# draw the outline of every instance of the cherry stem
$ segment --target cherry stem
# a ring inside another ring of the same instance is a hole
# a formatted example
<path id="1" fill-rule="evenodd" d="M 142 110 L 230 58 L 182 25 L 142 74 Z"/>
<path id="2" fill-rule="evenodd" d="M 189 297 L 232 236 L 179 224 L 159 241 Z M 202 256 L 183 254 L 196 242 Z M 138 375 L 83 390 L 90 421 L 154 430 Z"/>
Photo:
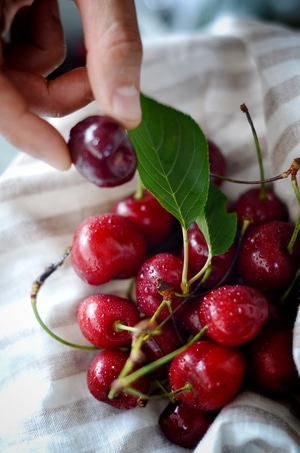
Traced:
<path id="1" fill-rule="evenodd" d="M 245 103 L 243 103 L 240 107 L 241 111 L 246 114 L 247 119 L 252 131 L 253 136 L 257 154 L 258 162 L 260 173 L 261 184 L 260 199 L 262 201 L 266 199 L 266 192 L 265 185 L 264 181 L 265 177 L 264 171 L 262 154 L 260 144 L 257 135 L 256 130 L 251 117 L 248 109 Z"/>
<path id="2" fill-rule="evenodd" d="M 192 391 L 192 386 L 190 383 L 186 383 L 184 386 L 174 391 L 169 391 L 171 392 L 165 391 L 161 394 L 157 394 L 147 395 L 140 392 L 131 387 L 127 388 L 126 389 L 126 393 L 128 393 L 138 397 L 142 399 L 143 400 L 155 400 L 165 398 L 169 398 L 172 402 L 177 395 L 187 391 Z"/>
<path id="3" fill-rule="evenodd" d="M 172 360 L 179 354 L 183 352 L 191 345 L 197 341 L 206 333 L 207 327 L 204 327 L 187 343 L 174 351 L 162 357 L 151 363 L 150 363 L 123 377 L 119 376 L 116 380 L 112 382 L 110 391 L 108 395 L 108 399 L 112 399 L 123 391 L 128 392 L 134 382 L 144 376 L 152 372 L 161 366 L 165 365 Z"/>
<path id="4" fill-rule="evenodd" d="M 35 317 L 42 328 L 46 332 L 54 339 L 63 344 L 67 346 L 79 349 L 88 350 L 94 350 L 99 348 L 91 345 L 81 345 L 70 342 L 60 337 L 53 332 L 44 322 L 41 318 L 37 308 L 37 298 L 39 293 L 42 286 L 48 278 L 51 275 L 63 264 L 69 255 L 71 251 L 71 247 L 68 247 L 64 255 L 55 262 L 48 266 L 45 270 L 34 282 L 32 286 L 31 295 L 31 303 L 32 307 Z"/>
<path id="5" fill-rule="evenodd" d="M 245 181 L 247 180 L 241 180 L 223 176 L 217 174 L 211 173 L 210 175 L 215 178 L 232 183 L 250 185 L 258 185 L 270 183 L 289 177 L 290 173 L 289 169 L 288 171 L 282 173 L 273 177 L 267 178 L 263 180 L 251 180 Z"/>
<path id="6" fill-rule="evenodd" d="M 192 277 L 188 282 L 189 287 L 190 286 L 204 275 L 204 277 L 206 273 L 209 269 L 211 265 L 212 256 L 210 248 L 209 249 L 207 259 L 204 265 L 199 272 Z"/>

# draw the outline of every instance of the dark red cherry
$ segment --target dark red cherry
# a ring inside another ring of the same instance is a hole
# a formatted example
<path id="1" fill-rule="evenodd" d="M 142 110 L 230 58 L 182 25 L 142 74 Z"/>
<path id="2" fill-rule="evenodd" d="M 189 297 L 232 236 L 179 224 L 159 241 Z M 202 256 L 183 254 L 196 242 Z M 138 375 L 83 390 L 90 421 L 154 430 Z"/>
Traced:
<path id="1" fill-rule="evenodd" d="M 300 385 L 300 380 L 293 357 L 293 334 L 292 327 L 287 324 L 280 321 L 272 319 L 266 325 L 258 336 L 247 345 L 246 354 L 248 369 L 248 373 L 252 381 L 259 390 L 269 394 L 282 394 L 293 390 L 297 384 Z"/>
<path id="2" fill-rule="evenodd" d="M 81 331 L 85 338 L 94 345 L 99 348 L 114 348 L 123 347 L 131 343 L 132 336 L 128 330 L 122 330 L 118 329 L 118 324 L 134 327 L 140 320 L 140 315 L 138 310 L 134 304 L 125 298 L 113 295 L 105 294 L 95 294 L 89 296 L 80 303 L 77 314 L 78 323 Z"/>
<path id="3" fill-rule="evenodd" d="M 210 167 L 210 171 L 211 175 L 210 178 L 211 182 L 218 186 L 222 185 L 222 179 L 215 176 L 213 175 L 224 176 L 225 176 L 227 167 L 226 159 L 220 149 L 213 141 L 209 140 L 208 141 L 208 152 Z"/>
<path id="4" fill-rule="evenodd" d="M 212 411 L 221 408 L 232 400 L 239 390 L 242 384 L 245 375 L 246 367 L 246 362 L 243 354 L 238 348 L 226 347 L 209 340 L 200 340 L 191 345 L 182 353 L 176 356 L 171 363 L 169 374 L 169 380 L 172 391 L 181 389 L 189 384 L 191 388 L 178 394 L 177 398 L 184 401 L 193 407 L 201 410 Z"/>
<path id="5" fill-rule="evenodd" d="M 211 425 L 215 418 L 215 413 L 195 409 L 189 405 L 182 401 L 177 401 L 175 402 L 170 402 L 159 416 L 159 426 L 166 438 L 175 444 L 187 449 L 195 449 L 198 444 Z"/>
<path id="6" fill-rule="evenodd" d="M 114 213 L 127 217 L 135 224 L 144 235 L 148 250 L 158 246 L 168 239 L 172 231 L 174 224 L 174 217 L 167 211 L 166 211 L 152 194 L 144 189 L 142 198 L 136 198 L 134 194 L 133 194 L 118 201 L 113 208 Z"/>
<path id="7" fill-rule="evenodd" d="M 255 289 L 250 287 L 239 285 L 226 285 L 212 290 L 204 296 L 199 307 L 199 317 L 201 325 L 208 327 L 207 335 L 215 341 L 226 346 L 239 346 L 253 339 L 261 330 L 268 319 L 269 309 L 269 304 L 265 296 Z"/>
<path id="8" fill-rule="evenodd" d="M 244 219 L 248 219 L 253 224 L 263 223 L 275 220 L 284 221 L 288 221 L 289 216 L 286 205 L 275 193 L 272 189 L 266 189 L 265 197 L 261 199 L 261 187 L 254 187 L 241 194 L 236 203 L 235 210 L 237 214 L 238 222 L 240 226 L 243 224 Z"/>
<path id="9" fill-rule="evenodd" d="M 131 394 L 124 391 L 113 398 L 112 399 L 108 398 L 112 382 L 118 378 L 129 356 L 128 352 L 118 349 L 105 349 L 95 356 L 90 365 L 87 372 L 87 383 L 90 393 L 98 400 L 119 409 L 130 409 L 139 406 L 139 397 Z M 150 387 L 150 380 L 147 375 L 135 381 L 132 386 L 134 389 L 142 394 L 147 394 Z"/>
<path id="10" fill-rule="evenodd" d="M 202 269 L 206 262 L 208 255 L 208 250 L 207 243 L 203 234 L 195 221 L 188 229 L 188 239 L 189 243 L 188 247 L 189 255 L 189 268 L 192 274 L 197 274 Z M 206 290 L 212 288 L 222 281 L 222 280 L 231 270 L 235 255 L 235 245 L 233 244 L 227 251 L 222 254 L 213 256 L 211 266 L 211 273 L 205 282 L 202 283 L 201 288 Z"/>
<path id="11" fill-rule="evenodd" d="M 73 239 L 71 255 L 72 263 L 76 272 L 83 281 L 92 285 L 100 285 L 116 278 L 129 278 L 134 277 L 146 257 L 146 246 L 143 236 L 132 222 L 127 218 L 110 213 L 103 213 L 88 218 L 81 223 L 75 232 Z"/>
<path id="12" fill-rule="evenodd" d="M 270 292 L 278 290 L 288 286 L 294 278 L 300 264 L 300 239 L 299 235 L 295 244 L 293 253 L 289 253 L 287 248 L 295 228 L 287 222 L 274 221 L 254 226 L 247 232 L 242 242 L 239 253 L 238 262 L 238 271 L 242 279 L 245 284 L 256 288 L 262 291 Z"/>
<path id="13" fill-rule="evenodd" d="M 84 119 L 78 123 L 71 129 L 68 144 L 72 160 L 79 172 L 91 182 L 101 187 L 113 187 L 124 183 L 130 180 L 133 176 L 135 172 L 137 164 L 137 158 L 129 137 L 123 127 L 110 117 L 94 115 Z"/>

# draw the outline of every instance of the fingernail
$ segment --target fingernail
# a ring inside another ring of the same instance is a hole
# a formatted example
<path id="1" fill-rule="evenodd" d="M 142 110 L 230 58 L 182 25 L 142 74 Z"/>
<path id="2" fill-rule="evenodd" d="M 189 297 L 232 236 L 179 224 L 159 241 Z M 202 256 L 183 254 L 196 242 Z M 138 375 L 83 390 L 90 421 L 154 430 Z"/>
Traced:
<path id="1" fill-rule="evenodd" d="M 133 86 L 124 86 L 118 88 L 115 92 L 113 96 L 113 107 L 114 115 L 121 120 L 136 121 L 140 120 L 141 115 L 140 98 L 138 90 Z"/>

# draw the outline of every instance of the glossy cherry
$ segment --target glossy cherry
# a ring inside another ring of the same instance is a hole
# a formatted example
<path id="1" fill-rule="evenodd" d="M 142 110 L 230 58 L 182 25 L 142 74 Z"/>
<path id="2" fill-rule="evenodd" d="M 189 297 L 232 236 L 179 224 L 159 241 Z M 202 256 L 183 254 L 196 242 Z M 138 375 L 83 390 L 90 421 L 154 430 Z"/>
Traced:
<path id="1" fill-rule="evenodd" d="M 204 296 L 199 307 L 199 317 L 201 325 L 208 327 L 207 335 L 215 341 L 226 346 L 239 346 L 249 341 L 258 335 L 268 318 L 269 310 L 269 303 L 265 296 L 253 288 L 241 285 L 225 285 L 210 291 L 209 293 Z"/>
<path id="2" fill-rule="evenodd" d="M 195 409 L 189 405 L 182 401 L 177 401 L 175 402 L 170 402 L 159 416 L 159 426 L 166 438 L 175 444 L 187 449 L 195 449 L 198 444 L 211 425 L 215 418 L 215 413 Z"/>
<path id="3" fill-rule="evenodd" d="M 91 182 L 101 187 L 113 187 L 124 183 L 132 179 L 136 169 L 137 164 L 137 160 L 135 152 L 130 140 L 124 128 L 112 118 L 105 116 L 95 115 L 84 119 L 76 124 L 71 130 L 68 145 L 72 160 L 78 171 Z"/>
<path id="4" fill-rule="evenodd" d="M 127 217 L 135 224 L 144 235 L 148 249 L 152 249 L 158 246 L 168 239 L 172 232 L 174 224 L 174 217 L 169 212 L 165 210 L 153 195 L 148 190 L 143 190 L 143 194 L 142 197 L 138 198 L 133 194 L 119 200 L 112 209 L 114 213 Z"/>
<path id="5" fill-rule="evenodd" d="M 218 409 L 229 403 L 238 392 L 241 387 L 245 375 L 246 367 L 246 362 L 243 354 L 238 348 L 226 347 L 216 343 L 211 340 L 200 340 L 189 346 L 185 351 L 174 358 L 170 366 L 169 377 L 170 386 L 173 391 L 181 389 L 189 384 L 192 389 L 181 392 L 177 397 L 193 407 L 202 410 L 210 411 Z"/>
<path id="6" fill-rule="evenodd" d="M 254 187 L 242 193 L 239 197 L 236 203 L 235 210 L 236 211 L 239 225 L 242 226 L 244 220 L 247 219 L 253 224 L 263 223 L 275 220 L 284 221 L 288 221 L 289 216 L 287 208 L 285 204 L 272 189 L 266 187 L 264 198 L 261 197 L 261 187 Z"/>
<path id="7" fill-rule="evenodd" d="M 118 378 L 129 356 L 128 352 L 118 349 L 103 349 L 92 361 L 87 372 L 87 383 L 90 393 L 98 400 L 119 409 L 130 409 L 139 406 L 139 397 L 125 392 L 119 394 L 112 399 L 108 398 L 112 382 Z M 144 376 L 134 382 L 133 388 L 143 394 L 147 394 L 150 387 L 150 380 L 148 376 Z"/>
<path id="8" fill-rule="evenodd" d="M 117 327 L 120 324 L 133 327 L 140 322 L 140 313 L 134 304 L 128 300 L 122 297 L 106 294 L 95 294 L 86 298 L 80 303 L 77 314 L 78 323 L 81 331 L 87 340 L 97 347 L 102 348 L 114 348 L 123 347 L 130 344 L 132 337 L 131 333 L 126 330 L 121 330 Z"/>
<path id="9" fill-rule="evenodd" d="M 76 272 L 83 281 L 92 285 L 100 285 L 116 278 L 130 278 L 135 276 L 146 256 L 146 246 L 143 236 L 132 222 L 127 218 L 110 213 L 104 213 L 89 217 L 81 223 L 75 232 L 73 239 L 71 255 L 72 263 Z"/>
<path id="10" fill-rule="evenodd" d="M 181 294 L 181 286 L 183 262 L 180 258 L 169 253 L 159 253 L 152 256 L 145 261 L 138 272 L 136 279 L 136 295 L 137 303 L 140 309 L 146 316 L 151 317 L 156 311 L 163 301 L 163 297 L 158 290 L 160 281 L 173 290 L 171 291 Z M 157 319 L 162 320 L 166 319 L 170 314 L 168 307 L 164 307 L 160 313 Z M 172 309 L 175 309 L 181 302 L 181 298 L 173 295 L 171 305 Z"/>
<path id="11" fill-rule="evenodd" d="M 289 253 L 287 248 L 294 229 L 292 225 L 286 222 L 272 221 L 252 227 L 245 236 L 242 242 L 239 253 L 238 262 L 238 271 L 244 283 L 255 288 L 262 291 L 271 292 L 287 287 L 292 281 L 300 264 L 300 239 L 299 235 L 294 247 L 293 253 Z"/>

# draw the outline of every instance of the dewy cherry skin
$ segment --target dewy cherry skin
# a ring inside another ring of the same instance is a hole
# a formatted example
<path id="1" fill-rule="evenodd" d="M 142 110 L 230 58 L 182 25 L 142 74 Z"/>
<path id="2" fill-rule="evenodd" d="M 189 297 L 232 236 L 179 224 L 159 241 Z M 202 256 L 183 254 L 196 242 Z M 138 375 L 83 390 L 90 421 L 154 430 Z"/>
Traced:
<path id="1" fill-rule="evenodd" d="M 237 348 L 231 348 L 220 345 L 210 340 L 200 340 L 188 347 L 185 351 L 174 358 L 171 364 L 169 374 L 169 382 L 173 391 L 178 390 L 189 384 L 191 388 L 179 394 L 177 398 L 184 401 L 191 406 L 200 410 L 212 411 L 220 408 L 227 404 L 238 392 L 242 384 L 245 375 L 246 367 L 246 362 L 243 353 Z"/>
<path id="2" fill-rule="evenodd" d="M 131 343 L 132 336 L 130 332 L 126 330 L 122 330 L 118 329 L 118 324 L 134 327 L 140 320 L 140 313 L 134 304 L 128 300 L 122 297 L 106 294 L 95 294 L 89 296 L 80 303 L 77 314 L 78 323 L 82 333 L 87 340 L 98 348 L 115 348 L 127 346 Z"/>
<path id="3" fill-rule="evenodd" d="M 207 335 L 218 343 L 228 346 L 239 346 L 253 339 L 261 330 L 268 319 L 269 311 L 269 304 L 265 296 L 255 289 L 241 285 L 225 285 L 210 291 L 209 293 L 204 296 L 199 307 L 199 318 L 202 326 L 208 326 Z"/>
<path id="4" fill-rule="evenodd" d="M 300 238 L 299 234 L 295 243 L 293 253 L 289 253 L 288 249 L 288 245 L 294 230 L 294 226 L 286 222 L 274 221 L 254 226 L 246 234 L 241 245 L 238 258 L 238 271 L 244 283 L 259 290 L 267 292 L 273 292 L 288 286 L 293 280 L 300 264 Z"/>
<path id="5" fill-rule="evenodd" d="M 83 281 L 92 285 L 100 285 L 116 278 L 130 278 L 136 275 L 146 256 L 146 245 L 143 236 L 132 222 L 127 218 L 110 213 L 104 213 L 87 218 L 81 223 L 75 232 L 73 239 L 71 254 L 72 263 L 75 271 Z"/>
<path id="6" fill-rule="evenodd" d="M 129 356 L 129 353 L 120 349 L 103 349 L 92 361 L 87 372 L 87 383 L 90 393 L 98 400 L 119 409 L 130 409 L 138 406 L 138 397 L 124 392 L 111 399 L 108 396 L 112 382 L 117 379 L 125 363 Z M 147 376 L 143 376 L 134 383 L 133 388 L 143 394 L 147 394 L 150 387 L 150 378 Z"/>

